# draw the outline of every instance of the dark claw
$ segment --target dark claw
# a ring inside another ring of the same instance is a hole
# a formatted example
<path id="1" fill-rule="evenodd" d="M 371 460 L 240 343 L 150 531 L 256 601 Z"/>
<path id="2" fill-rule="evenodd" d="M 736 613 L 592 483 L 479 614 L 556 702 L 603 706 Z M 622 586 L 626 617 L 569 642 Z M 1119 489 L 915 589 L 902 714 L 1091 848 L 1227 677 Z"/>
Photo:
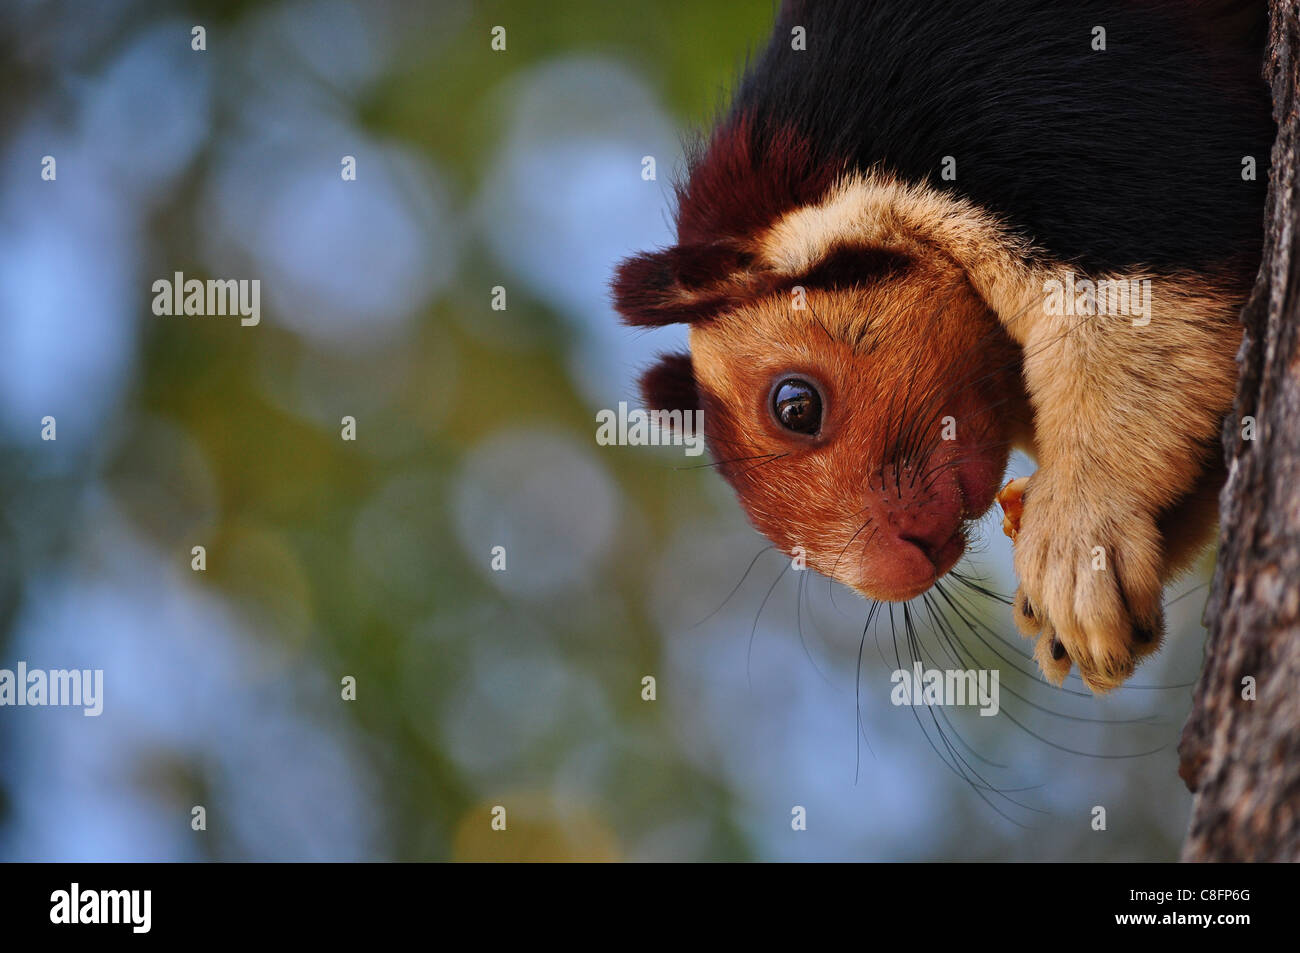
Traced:
<path id="1" fill-rule="evenodd" d="M 1022 600 L 1021 612 L 1028 619 L 1033 620 L 1035 617 L 1033 607 L 1026 595 Z"/>
<path id="2" fill-rule="evenodd" d="M 1050 644 L 1050 650 L 1054 660 L 1059 661 L 1066 656 L 1066 651 L 1062 643 L 1055 637 L 1053 637 Z"/>

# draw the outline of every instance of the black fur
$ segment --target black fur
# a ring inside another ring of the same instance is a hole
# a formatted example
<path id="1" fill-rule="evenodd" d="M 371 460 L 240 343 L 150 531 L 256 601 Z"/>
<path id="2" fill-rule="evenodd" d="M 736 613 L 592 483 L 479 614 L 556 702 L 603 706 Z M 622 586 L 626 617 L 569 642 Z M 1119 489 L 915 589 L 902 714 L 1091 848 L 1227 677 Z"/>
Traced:
<path id="1" fill-rule="evenodd" d="M 788 280 L 787 286 L 799 285 L 809 289 L 832 289 L 853 287 L 863 283 L 893 276 L 905 271 L 913 263 L 908 256 L 888 249 L 845 245 L 836 245 L 829 250 L 821 260 L 804 274 Z"/>
<path id="2" fill-rule="evenodd" d="M 1267 90 L 1260 76 L 1266 19 L 1265 4 L 1156 0 L 799 0 L 784 4 L 771 43 L 746 72 L 723 130 L 748 116 L 749 153 L 759 162 L 794 131 L 810 145 L 813 166 L 881 167 L 968 197 L 1061 260 L 1093 272 L 1145 264 L 1161 271 L 1211 268 L 1236 259 L 1240 271 L 1258 261 L 1270 149 L 1274 133 Z M 807 30 L 807 50 L 791 49 L 791 29 L 798 24 Z M 1242 158 L 1251 154 L 1257 161 L 1256 181 L 1241 180 Z M 956 181 L 940 179 L 942 156 L 956 157 Z M 713 239 L 730 230 L 724 215 L 708 219 Z M 1106 28 L 1106 51 L 1091 49 L 1093 26 Z M 683 213 L 688 214 L 693 197 L 690 183 L 683 189 Z M 1236 10 L 1224 17 L 1209 7 Z"/>

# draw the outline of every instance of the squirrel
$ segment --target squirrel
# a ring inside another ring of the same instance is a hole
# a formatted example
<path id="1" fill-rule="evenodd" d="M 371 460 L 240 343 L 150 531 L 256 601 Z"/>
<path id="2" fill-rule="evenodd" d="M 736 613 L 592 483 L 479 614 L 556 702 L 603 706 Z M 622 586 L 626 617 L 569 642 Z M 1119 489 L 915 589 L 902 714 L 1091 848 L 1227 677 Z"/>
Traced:
<path id="1" fill-rule="evenodd" d="M 755 527 L 786 553 L 801 547 L 809 566 L 874 600 L 905 601 L 927 590 L 962 558 L 970 528 L 996 500 L 1013 447 L 1032 455 L 1038 470 L 1003 495 L 1014 514 L 1015 620 L 1045 677 L 1059 685 L 1074 666 L 1095 694 L 1115 689 L 1163 641 L 1163 586 L 1192 562 L 1213 536 L 1224 473 L 1220 433 L 1235 392 L 1239 318 L 1260 261 L 1269 153 L 1275 130 L 1261 68 L 1267 5 L 1189 0 L 987 0 L 958 4 L 935 0 L 786 0 L 769 42 L 744 73 L 728 110 L 690 154 L 687 174 L 677 188 L 676 244 L 622 261 L 611 284 L 615 308 L 630 326 L 689 325 L 689 353 L 664 355 L 640 380 L 644 400 L 656 410 L 703 410 L 709 449 Z"/>

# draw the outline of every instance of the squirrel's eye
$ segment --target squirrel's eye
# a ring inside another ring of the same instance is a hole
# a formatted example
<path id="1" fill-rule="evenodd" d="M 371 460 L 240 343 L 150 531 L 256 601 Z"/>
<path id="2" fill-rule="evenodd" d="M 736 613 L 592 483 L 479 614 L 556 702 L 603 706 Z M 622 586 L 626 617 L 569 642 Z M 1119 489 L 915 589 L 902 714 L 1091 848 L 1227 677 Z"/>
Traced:
<path id="1" fill-rule="evenodd" d="M 822 413 L 822 399 L 816 387 L 805 379 L 789 378 L 780 382 L 773 392 L 773 413 L 779 423 L 785 428 L 794 432 L 809 435 L 815 434 L 821 429 Z"/>

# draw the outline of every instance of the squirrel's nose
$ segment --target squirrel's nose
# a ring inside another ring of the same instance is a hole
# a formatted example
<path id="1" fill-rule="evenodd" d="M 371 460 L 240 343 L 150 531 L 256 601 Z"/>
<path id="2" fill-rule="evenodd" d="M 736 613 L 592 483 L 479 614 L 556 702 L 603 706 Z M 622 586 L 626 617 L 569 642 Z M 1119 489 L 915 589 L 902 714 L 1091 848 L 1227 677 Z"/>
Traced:
<path id="1" fill-rule="evenodd" d="M 872 597 L 894 601 L 904 601 L 925 592 L 959 560 L 965 549 L 965 539 L 962 529 L 962 502 L 960 492 L 951 487 L 931 488 L 927 493 L 895 492 L 882 494 L 868 505 L 878 529 L 864 541 L 858 589 Z"/>

